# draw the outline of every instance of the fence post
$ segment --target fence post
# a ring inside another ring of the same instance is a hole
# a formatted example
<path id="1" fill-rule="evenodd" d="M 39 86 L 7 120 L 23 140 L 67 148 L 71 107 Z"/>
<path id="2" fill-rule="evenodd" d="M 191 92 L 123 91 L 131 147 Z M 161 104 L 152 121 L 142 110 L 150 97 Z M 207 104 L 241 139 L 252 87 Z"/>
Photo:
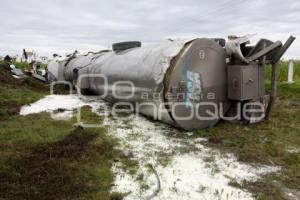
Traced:
<path id="1" fill-rule="evenodd" d="M 291 84 L 294 83 L 293 78 L 294 68 L 294 64 L 293 60 L 289 60 L 288 69 L 288 78 L 287 83 Z"/>

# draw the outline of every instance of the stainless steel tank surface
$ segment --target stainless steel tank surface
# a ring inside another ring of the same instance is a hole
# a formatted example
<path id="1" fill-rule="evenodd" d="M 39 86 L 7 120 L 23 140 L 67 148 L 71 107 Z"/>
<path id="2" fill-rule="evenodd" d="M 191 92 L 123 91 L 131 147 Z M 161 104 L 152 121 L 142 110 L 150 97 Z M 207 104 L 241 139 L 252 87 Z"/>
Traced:
<path id="1" fill-rule="evenodd" d="M 114 103 L 119 102 L 133 103 L 136 111 L 142 114 L 153 118 L 179 127 L 186 130 L 192 130 L 210 127 L 218 122 L 220 111 L 223 113 L 227 110 L 228 106 L 226 95 L 226 62 L 225 50 L 217 43 L 211 39 L 204 38 L 189 40 L 167 41 L 157 45 L 133 48 L 117 52 L 112 51 L 72 58 L 67 61 L 60 62 L 59 71 L 63 71 L 65 80 L 76 83 L 81 90 L 88 90 L 98 95 L 103 95 L 103 99 Z"/>

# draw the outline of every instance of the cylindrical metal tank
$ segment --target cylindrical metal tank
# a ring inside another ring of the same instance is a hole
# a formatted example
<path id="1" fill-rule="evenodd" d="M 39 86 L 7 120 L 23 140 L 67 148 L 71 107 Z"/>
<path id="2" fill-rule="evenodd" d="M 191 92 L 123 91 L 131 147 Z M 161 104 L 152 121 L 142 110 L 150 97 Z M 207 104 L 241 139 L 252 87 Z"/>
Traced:
<path id="1" fill-rule="evenodd" d="M 64 70 L 65 79 L 69 81 L 73 81 L 79 77 L 88 75 L 92 76 L 82 78 L 78 86 L 82 89 L 91 91 L 96 94 L 101 95 L 106 94 L 103 98 L 111 102 L 128 102 L 133 103 L 136 110 L 140 113 L 179 127 L 186 130 L 192 130 L 210 127 L 219 121 L 219 115 L 224 113 L 228 108 L 228 104 L 226 94 L 226 61 L 225 50 L 217 43 L 211 39 L 203 38 L 183 41 L 169 41 L 156 45 L 133 48 L 118 52 L 113 51 L 75 58 L 67 63 Z M 94 77 L 98 75 L 102 77 Z M 102 78 L 106 78 L 107 82 Z"/>

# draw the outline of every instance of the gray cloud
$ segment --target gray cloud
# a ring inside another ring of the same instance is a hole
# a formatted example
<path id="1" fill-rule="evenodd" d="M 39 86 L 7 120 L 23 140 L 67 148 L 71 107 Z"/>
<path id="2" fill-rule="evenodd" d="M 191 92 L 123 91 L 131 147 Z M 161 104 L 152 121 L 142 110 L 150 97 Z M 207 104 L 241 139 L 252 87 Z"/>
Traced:
<path id="1" fill-rule="evenodd" d="M 20 54 L 22 49 L 35 50 L 41 55 L 50 55 L 55 52 L 61 53 L 70 52 L 76 49 L 81 51 L 98 50 L 109 47 L 114 42 L 128 40 L 140 40 L 144 43 L 154 43 L 169 38 L 196 37 L 225 37 L 232 34 L 241 35 L 249 33 L 258 33 L 254 41 L 261 37 L 270 38 L 274 40 L 285 40 L 291 34 L 299 37 L 300 13 L 300 2 L 296 0 L 281 1 L 277 0 L 254 0 L 250 1 L 238 0 L 219 0 L 215 1 L 199 0 L 187 0 L 183 1 L 177 0 L 168 1 L 164 0 L 145 0 L 135 1 L 131 0 L 125 1 L 120 0 L 114 1 L 84 0 L 46 0 L 42 1 L 30 0 L 10 0 L 1 3 L 0 12 L 0 55 L 11 54 Z M 300 58 L 300 42 L 296 41 L 287 53 L 286 57 L 295 57 Z"/>

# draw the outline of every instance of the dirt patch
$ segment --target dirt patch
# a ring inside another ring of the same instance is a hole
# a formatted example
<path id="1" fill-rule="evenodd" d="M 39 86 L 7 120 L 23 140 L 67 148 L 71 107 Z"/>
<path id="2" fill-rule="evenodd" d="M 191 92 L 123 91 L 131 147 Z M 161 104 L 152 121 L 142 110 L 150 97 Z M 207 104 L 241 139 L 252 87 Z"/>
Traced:
<path id="1" fill-rule="evenodd" d="M 22 79 L 15 79 L 12 75 L 10 71 L 10 64 L 5 62 L 0 62 L 0 83 L 7 86 L 25 86 L 35 91 L 41 92 L 46 91 L 46 92 L 50 90 L 49 89 L 48 85 L 44 83 L 29 76 Z"/>
<path id="2" fill-rule="evenodd" d="M 209 143 L 216 144 L 222 144 L 223 143 L 223 139 L 225 138 L 212 137 L 211 136 L 208 140 Z"/>
<path id="3" fill-rule="evenodd" d="M 20 111 L 20 108 L 22 107 L 18 106 L 14 106 L 9 108 L 8 108 L 7 112 L 9 116 L 18 115 Z"/>
<path id="4" fill-rule="evenodd" d="M 9 64 L 4 62 L 0 62 L 0 83 L 3 84 L 17 84 L 18 82 L 18 80 L 13 78 L 10 74 L 10 66 Z"/>
<path id="5" fill-rule="evenodd" d="M 62 140 L 54 143 L 40 145 L 30 149 L 24 149 L 22 154 L 12 157 L 11 155 L 6 162 L 8 167 L 5 171 L 1 169 L 0 176 L 1 187 L 0 188 L 0 199 L 36 199 L 40 200 L 45 199 L 75 199 L 80 197 L 92 189 L 85 183 L 85 175 L 80 174 L 80 164 L 90 161 L 95 153 L 106 153 L 113 148 L 110 146 L 105 145 L 98 146 L 90 143 L 96 139 L 97 134 L 91 133 L 87 133 L 81 128 L 77 128 Z"/>

